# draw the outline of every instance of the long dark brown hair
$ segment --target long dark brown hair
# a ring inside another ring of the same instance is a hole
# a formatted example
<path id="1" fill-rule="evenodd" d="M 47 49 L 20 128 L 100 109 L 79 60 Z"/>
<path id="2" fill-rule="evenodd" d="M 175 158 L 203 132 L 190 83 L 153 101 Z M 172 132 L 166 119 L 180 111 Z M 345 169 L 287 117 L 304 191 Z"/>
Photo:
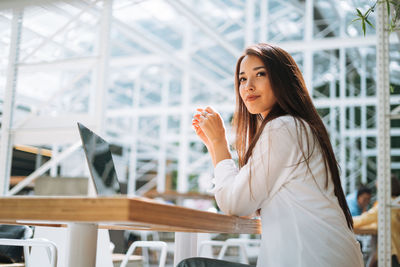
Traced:
<path id="1" fill-rule="evenodd" d="M 307 89 L 302 75 L 295 61 L 287 52 L 280 48 L 269 44 L 262 43 L 247 47 L 244 53 L 237 61 L 235 77 L 236 107 L 233 123 L 236 133 L 236 141 L 235 145 L 239 158 L 239 166 L 242 167 L 247 163 L 258 140 L 266 124 L 270 121 L 278 117 L 286 115 L 290 115 L 305 128 L 304 122 L 308 124 L 314 137 L 317 141 L 321 149 L 325 166 L 326 178 L 325 188 L 327 187 L 329 177 L 331 177 L 334 185 L 334 192 L 343 211 L 349 228 L 353 229 L 353 221 L 342 189 L 340 180 L 339 167 L 330 142 L 328 133 L 316 109 L 313 104 Z M 239 94 L 239 77 L 240 65 L 244 57 L 249 55 L 257 56 L 264 64 L 271 86 L 273 92 L 277 100 L 266 117 L 262 118 L 259 114 L 250 114 Z M 314 146 L 311 150 L 307 135 L 307 156 L 302 150 L 304 160 L 309 170 L 309 160 L 314 150 Z M 300 143 L 300 148 L 304 147 Z M 307 130 L 303 132 L 307 134 Z"/>

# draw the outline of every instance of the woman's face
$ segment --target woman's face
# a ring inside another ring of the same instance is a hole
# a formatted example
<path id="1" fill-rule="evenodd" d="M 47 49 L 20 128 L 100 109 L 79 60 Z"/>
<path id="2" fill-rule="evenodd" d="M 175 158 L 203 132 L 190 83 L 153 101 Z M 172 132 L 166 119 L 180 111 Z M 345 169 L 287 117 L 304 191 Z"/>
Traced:
<path id="1" fill-rule="evenodd" d="M 271 87 L 269 79 L 267 75 L 266 69 L 262 61 L 256 56 L 252 55 L 248 55 L 243 58 L 240 65 L 239 76 L 239 88 L 240 96 L 246 106 L 248 111 L 252 114 L 261 114 L 265 118 L 273 106 L 276 102 L 276 99 Z"/>

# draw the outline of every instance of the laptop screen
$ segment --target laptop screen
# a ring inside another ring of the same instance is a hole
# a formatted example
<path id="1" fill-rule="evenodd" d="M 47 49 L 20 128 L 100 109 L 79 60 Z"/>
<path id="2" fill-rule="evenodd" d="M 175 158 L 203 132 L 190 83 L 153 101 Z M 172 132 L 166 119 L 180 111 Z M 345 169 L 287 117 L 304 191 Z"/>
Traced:
<path id="1" fill-rule="evenodd" d="M 87 160 L 91 176 L 93 180 L 98 196 L 110 196 L 114 195 L 121 194 L 120 185 L 117 176 L 109 145 L 106 141 L 83 125 L 78 122 L 78 126 L 84 150 Z"/>

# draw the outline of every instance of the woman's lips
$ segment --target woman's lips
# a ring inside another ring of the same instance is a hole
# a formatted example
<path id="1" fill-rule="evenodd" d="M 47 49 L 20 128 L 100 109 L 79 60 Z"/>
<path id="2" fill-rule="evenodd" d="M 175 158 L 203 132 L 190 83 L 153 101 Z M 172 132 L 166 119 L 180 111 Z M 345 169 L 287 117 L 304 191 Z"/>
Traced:
<path id="1" fill-rule="evenodd" d="M 253 96 L 248 96 L 246 97 L 246 101 L 250 102 L 255 100 L 261 96 L 255 95 L 251 95 Z"/>

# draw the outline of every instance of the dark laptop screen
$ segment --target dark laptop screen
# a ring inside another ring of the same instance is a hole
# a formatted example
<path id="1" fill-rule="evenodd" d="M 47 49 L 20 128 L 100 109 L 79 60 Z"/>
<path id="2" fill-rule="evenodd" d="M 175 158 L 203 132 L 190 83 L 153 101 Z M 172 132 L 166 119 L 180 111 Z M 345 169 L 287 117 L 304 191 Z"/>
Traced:
<path id="1" fill-rule="evenodd" d="M 106 141 L 83 125 L 78 122 L 78 126 L 87 160 L 90 172 L 96 188 L 97 194 L 101 196 L 109 196 L 119 194 L 121 193 L 120 187 L 114 165 L 109 145 Z"/>

